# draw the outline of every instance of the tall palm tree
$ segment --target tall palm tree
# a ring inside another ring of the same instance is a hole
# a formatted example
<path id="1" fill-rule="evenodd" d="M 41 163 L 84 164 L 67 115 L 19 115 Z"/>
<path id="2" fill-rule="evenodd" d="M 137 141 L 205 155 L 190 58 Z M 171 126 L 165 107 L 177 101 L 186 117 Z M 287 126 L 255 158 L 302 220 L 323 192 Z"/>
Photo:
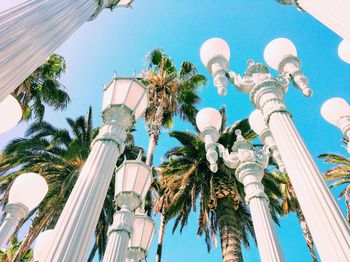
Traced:
<path id="1" fill-rule="evenodd" d="M 61 55 L 53 54 L 39 67 L 24 81 L 20 85 L 12 94 L 20 103 L 23 111 L 23 120 L 33 119 L 42 121 L 45 113 L 45 106 L 49 106 L 56 110 L 61 110 L 65 109 L 70 101 L 70 99 L 63 85 L 59 81 L 59 79 L 66 69 L 66 64 L 64 59 Z"/>
<path id="2" fill-rule="evenodd" d="M 13 258 L 17 252 L 21 244 L 21 243 L 18 239 L 14 237 L 15 238 L 11 238 L 10 241 L 8 248 L 5 250 L 0 250 L 0 261 L 5 262 L 12 262 L 13 260 Z M 30 262 L 33 257 L 33 253 L 31 249 L 30 248 L 20 260 L 20 262 Z"/>
<path id="3" fill-rule="evenodd" d="M 31 125 L 26 132 L 26 138 L 22 138 L 16 139 L 9 143 L 0 157 L 0 191 L 3 195 L 1 202 L 2 206 L 6 204 L 8 199 L 8 193 L 12 183 L 19 174 L 26 172 L 35 172 L 41 174 L 46 180 L 49 186 L 48 194 L 38 207 L 33 210 L 29 215 L 18 224 L 14 234 L 15 235 L 25 222 L 34 215 L 34 218 L 28 232 L 23 241 L 18 251 L 17 257 L 22 257 L 42 230 L 54 228 L 54 227 L 73 188 L 82 167 L 89 154 L 91 143 L 98 132 L 98 128 L 93 128 L 92 117 L 92 110 L 90 106 L 86 119 L 82 116 L 74 120 L 70 118 L 66 118 L 69 129 L 60 129 L 47 122 L 37 122 Z M 114 196 L 114 188 L 112 180 L 99 220 L 95 235 L 95 244 L 90 257 L 92 260 L 97 250 L 102 258 L 106 247 L 108 226 L 113 222 L 114 206 L 113 202 Z M 124 154 L 127 158 L 135 158 L 141 148 L 134 146 L 132 136 L 129 136 Z"/>
<path id="4" fill-rule="evenodd" d="M 321 154 L 319 157 L 325 161 L 326 163 L 335 164 L 333 168 L 325 172 L 324 177 L 325 181 L 332 181 L 330 188 L 337 187 L 343 185 L 347 185 L 341 192 L 338 197 L 339 200 L 344 197 L 345 202 L 347 210 L 347 219 L 350 224 L 350 158 L 348 158 L 338 154 Z"/>
<path id="5" fill-rule="evenodd" d="M 160 184 L 164 187 L 163 194 L 171 199 L 165 208 L 165 219 L 167 223 L 171 218 L 175 218 L 173 231 L 180 226 L 180 233 L 187 224 L 191 210 L 195 211 L 199 205 L 198 230 L 198 235 L 204 234 L 208 250 L 210 250 L 212 243 L 216 245 L 218 232 L 221 240 L 222 257 L 224 262 L 243 261 L 241 246 L 242 240 L 246 247 L 249 247 L 248 235 L 254 236 L 253 226 L 248 208 L 242 200 L 245 196 L 243 185 L 236 180 L 235 171 L 226 167 L 219 159 L 219 171 L 214 174 L 210 171 L 206 156 L 205 146 L 200 135 L 187 131 L 183 132 L 173 131 L 169 134 L 180 142 L 180 146 L 171 149 L 167 154 L 168 161 L 162 164 L 159 170 L 160 174 Z M 251 140 L 255 137 L 254 133 L 250 130 L 248 122 L 244 120 L 226 128 L 225 109 L 220 109 L 223 116 L 223 123 L 220 132 L 219 142 L 227 148 L 231 148 L 236 139 L 235 129 L 240 129 L 245 138 Z M 269 195 L 273 218 L 277 221 L 275 214 L 278 209 L 279 189 L 272 176 L 267 174 L 264 178 L 265 192 Z"/>
<path id="6" fill-rule="evenodd" d="M 146 160 L 146 164 L 152 167 L 154 153 L 160 134 L 162 127 L 167 128 L 172 127 L 173 119 L 175 115 L 194 124 L 197 111 L 195 106 L 200 100 L 197 94 L 198 89 L 206 83 L 206 78 L 202 75 L 198 73 L 196 67 L 191 63 L 187 61 L 183 62 L 178 70 L 173 60 L 160 49 L 155 49 L 150 52 L 146 58 L 148 65 L 147 70 L 143 71 L 143 82 L 148 88 L 150 102 L 145 114 L 145 119 L 147 124 L 149 136 L 149 143 Z M 156 260 L 157 262 L 161 262 L 162 245 L 164 237 L 164 226 L 162 213 L 160 213 L 161 221 Z"/>
<path id="7" fill-rule="evenodd" d="M 301 226 L 304 238 L 308 248 L 313 261 L 316 262 L 318 261 L 315 248 L 314 242 L 310 231 L 306 221 L 303 213 L 301 209 L 296 195 L 294 189 L 288 176 L 289 175 L 279 172 L 272 172 L 272 174 L 278 182 L 281 193 L 281 199 L 282 215 L 286 216 L 292 212 L 295 213 Z"/>

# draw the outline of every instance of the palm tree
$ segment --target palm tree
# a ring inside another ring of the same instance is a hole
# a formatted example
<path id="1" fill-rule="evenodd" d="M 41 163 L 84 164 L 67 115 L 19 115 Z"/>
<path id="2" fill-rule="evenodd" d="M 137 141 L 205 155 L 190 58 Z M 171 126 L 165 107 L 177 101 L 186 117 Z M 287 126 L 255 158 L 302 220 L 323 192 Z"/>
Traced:
<path id="1" fill-rule="evenodd" d="M 281 193 L 281 199 L 282 215 L 286 216 L 292 212 L 295 213 L 301 226 L 304 238 L 308 248 L 313 261 L 316 262 L 318 261 L 315 248 L 314 242 L 310 231 L 306 221 L 303 213 L 301 209 L 296 195 L 294 189 L 288 176 L 289 175 L 279 172 L 272 172 L 272 174 L 278 182 Z"/>
<path id="2" fill-rule="evenodd" d="M 198 229 L 198 235 L 204 234 L 208 250 L 210 250 L 212 243 L 216 245 L 218 232 L 220 237 L 223 262 L 242 261 L 241 241 L 247 247 L 249 247 L 248 235 L 254 236 L 253 226 L 248 208 L 242 200 L 245 196 L 243 185 L 238 182 L 235 177 L 235 170 L 229 169 L 220 159 L 218 172 L 214 174 L 210 171 L 206 157 L 205 146 L 200 135 L 187 131 L 183 132 L 173 131 L 169 134 L 180 142 L 180 146 L 171 149 L 167 154 L 168 161 L 162 164 L 159 170 L 160 176 L 160 183 L 163 187 L 163 199 L 170 199 L 165 206 L 160 202 L 160 207 L 165 209 L 165 221 L 168 222 L 171 218 L 175 218 L 173 232 L 180 226 L 180 233 L 187 224 L 191 210 L 195 211 L 199 206 Z M 220 109 L 223 116 L 223 122 L 220 134 L 219 142 L 227 148 L 231 148 L 236 139 L 235 129 L 240 129 L 245 138 L 251 140 L 256 136 L 250 129 L 248 122 L 244 120 L 226 128 L 225 109 Z M 275 183 L 273 177 L 267 174 L 263 180 L 265 191 L 270 197 L 270 203 L 274 220 L 278 221 L 274 213 L 278 210 L 278 202 L 279 192 L 278 187 Z"/>
<path id="3" fill-rule="evenodd" d="M 70 99 L 63 85 L 58 80 L 62 74 L 66 69 L 66 64 L 64 59 L 61 55 L 53 54 L 28 77 L 12 94 L 20 103 L 23 111 L 23 120 L 28 120 L 32 118 L 42 121 L 45 113 L 45 106 L 49 106 L 56 110 L 61 110 L 65 109 L 70 101 Z"/>
<path id="4" fill-rule="evenodd" d="M 197 110 L 195 106 L 200 100 L 197 94 L 198 89 L 206 83 L 206 78 L 202 75 L 198 73 L 196 67 L 191 63 L 187 61 L 183 62 L 178 71 L 173 60 L 160 49 L 155 49 L 147 55 L 148 69 L 143 72 L 143 82 L 148 88 L 149 92 L 150 102 L 145 114 L 145 119 L 147 124 L 149 136 L 149 143 L 146 160 L 146 164 L 152 167 L 154 153 L 160 134 L 162 127 L 167 128 L 172 127 L 173 117 L 176 115 L 183 119 L 194 123 Z M 158 244 L 156 261 L 161 262 L 162 245 L 164 237 L 164 226 L 162 213 L 160 213 L 161 219 L 161 225 L 159 230 L 160 234 Z"/>
<path id="5" fill-rule="evenodd" d="M 5 250 L 0 250 L 0 261 L 5 262 L 12 262 L 13 260 L 13 258 L 17 252 L 21 244 L 21 242 L 17 240 L 17 238 L 13 237 L 15 238 L 11 238 L 8 248 Z M 25 254 L 20 260 L 20 262 L 27 262 L 31 261 L 32 257 L 33 257 L 33 253 L 31 249 L 28 249 Z"/>
<path id="6" fill-rule="evenodd" d="M 336 166 L 329 170 L 325 172 L 324 177 L 325 181 L 332 181 L 330 188 L 337 187 L 343 185 L 347 185 L 341 192 L 338 197 L 339 200 L 344 197 L 345 202 L 347 210 L 347 219 L 350 224 L 350 158 L 348 158 L 338 154 L 321 154 L 319 157 L 323 159 L 326 163 L 335 164 Z"/>
<path id="7" fill-rule="evenodd" d="M 33 210 L 24 220 L 19 223 L 14 233 L 14 236 L 26 221 L 34 215 L 34 218 L 28 232 L 23 241 L 18 251 L 17 257 L 22 257 L 42 230 L 54 228 L 54 227 L 73 188 L 82 167 L 89 153 L 91 143 L 98 132 L 98 128 L 93 128 L 92 117 L 92 110 L 90 106 L 86 119 L 82 116 L 74 120 L 70 118 L 66 118 L 70 130 L 57 128 L 47 122 L 37 122 L 31 125 L 26 132 L 26 138 L 22 138 L 16 139 L 9 143 L 0 157 L 0 191 L 3 195 L 1 202 L 2 206 L 7 203 L 9 190 L 14 179 L 20 174 L 26 172 L 35 172 L 41 174 L 46 180 L 49 186 L 48 194 L 38 207 Z M 95 244 L 90 257 L 92 260 L 97 250 L 102 258 L 106 247 L 108 226 L 113 222 L 114 206 L 113 202 L 114 196 L 114 188 L 112 180 L 99 220 L 95 235 Z M 135 158 L 141 148 L 135 146 L 131 134 L 128 139 L 124 155 L 129 158 Z"/>

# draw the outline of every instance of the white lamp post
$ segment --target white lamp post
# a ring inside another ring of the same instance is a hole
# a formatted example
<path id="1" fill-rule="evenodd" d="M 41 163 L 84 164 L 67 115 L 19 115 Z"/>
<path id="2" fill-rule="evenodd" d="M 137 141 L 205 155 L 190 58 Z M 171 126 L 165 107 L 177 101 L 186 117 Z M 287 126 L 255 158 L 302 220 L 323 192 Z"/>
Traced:
<path id="1" fill-rule="evenodd" d="M 299 10 L 305 11 L 314 17 L 333 31 L 344 39 L 350 40 L 350 27 L 349 29 L 350 19 L 349 13 L 350 7 L 350 2 L 345 0 L 283 0 L 276 0 L 282 4 L 292 4 L 296 5 Z"/>
<path id="2" fill-rule="evenodd" d="M 217 165 L 218 155 L 222 158 L 225 165 L 230 168 L 235 169 L 235 173 L 237 180 L 243 184 L 246 195 L 245 201 L 249 204 L 257 240 L 261 261 L 266 262 L 273 262 L 284 261 L 284 259 L 277 235 L 274 227 L 273 222 L 268 205 L 268 198 L 264 192 L 264 188 L 261 182 L 264 174 L 264 170 L 267 166 L 269 157 L 268 152 L 262 151 L 254 151 L 253 145 L 242 137 L 240 130 L 236 130 L 237 139 L 232 148 L 231 152 L 222 145 L 218 143 L 219 135 L 219 130 L 222 121 L 220 113 L 216 110 L 211 108 L 206 108 L 199 111 L 196 117 L 197 126 L 201 133 L 205 142 L 206 156 L 209 163 L 211 171 L 215 173 L 218 170 Z"/>
<path id="3" fill-rule="evenodd" d="M 53 239 L 54 234 L 53 236 L 54 231 L 53 229 L 49 229 L 40 233 L 35 243 L 33 253 L 33 258 L 34 262 L 42 261 L 42 258 L 46 252 L 47 248 L 50 244 Z"/>
<path id="4" fill-rule="evenodd" d="M 92 144 L 90 153 L 82 169 L 75 185 L 55 227 L 54 240 L 49 248 L 43 261 L 65 261 L 69 262 L 74 261 L 85 261 L 86 254 L 91 240 L 93 236 L 109 185 L 113 175 L 113 171 L 117 160 L 124 150 L 124 143 L 128 129 L 132 127 L 133 123 L 141 116 L 148 106 L 148 92 L 145 86 L 135 79 L 131 78 L 114 78 L 107 86 L 104 91 L 104 96 L 102 110 L 102 114 L 104 125 L 100 128 L 99 133 Z"/>
<path id="5" fill-rule="evenodd" d="M 134 218 L 134 210 L 140 206 L 142 201 L 144 200 L 153 180 L 153 177 L 151 168 L 141 161 L 141 153 L 136 161 L 126 161 L 117 169 L 115 185 L 116 185 L 115 192 L 115 201 L 120 210 L 115 213 L 113 223 L 109 230 L 109 237 L 107 246 L 103 261 L 106 262 L 125 262 L 128 243 L 130 239 L 130 235 L 132 234 Z"/>
<path id="6" fill-rule="evenodd" d="M 262 112 L 265 122 L 269 128 L 276 143 L 284 164 L 292 183 L 300 204 L 322 260 L 327 261 L 347 261 L 350 253 L 350 232 L 348 224 L 323 179 L 320 172 L 296 129 L 284 102 L 284 97 L 290 82 L 306 96 L 312 95 L 307 79 L 301 71 L 301 62 L 296 56 L 296 49 L 290 40 L 279 38 L 268 44 L 264 52 L 265 61 L 273 68 L 278 69 L 280 76 L 272 77 L 266 65 L 249 61 L 247 69 L 243 77 L 232 71 L 226 71 L 221 73 L 241 91 L 250 94 L 250 99 L 254 106 Z M 203 50 L 204 44 L 200 53 L 206 52 L 211 53 L 212 59 L 224 59 L 219 51 L 214 48 Z M 226 80 L 219 83 L 213 82 L 216 86 L 225 84 Z M 210 73 L 211 62 L 205 63 Z M 227 60 L 221 63 L 229 64 Z"/>
<path id="7" fill-rule="evenodd" d="M 145 214 L 139 213 L 135 214 L 133 226 L 133 232 L 130 240 L 128 249 L 127 254 L 129 261 L 133 262 L 137 262 L 143 259 L 147 256 L 148 252 L 154 236 L 155 226 L 154 221 Z"/>
<path id="8" fill-rule="evenodd" d="M 37 174 L 33 173 L 26 173 L 18 176 L 13 183 L 10 189 L 9 195 L 9 199 L 8 203 L 5 208 L 6 216 L 3 223 L 0 228 L 0 246 L 6 241 L 9 235 L 11 228 L 21 219 L 28 215 L 30 211 L 34 209 L 44 198 L 47 193 L 48 189 L 48 185 L 43 177 Z"/>
<path id="9" fill-rule="evenodd" d="M 22 116 L 22 109 L 18 101 L 12 96 L 10 95 L 2 101 L 0 103 L 0 120 L 1 118 L 0 125 L 0 134 L 5 132 L 16 126 L 19 121 L 21 120 Z"/>
<path id="10" fill-rule="evenodd" d="M 322 105 L 321 110 L 321 114 L 325 120 L 339 128 L 348 139 L 350 139 L 350 107 L 346 100 L 336 97 L 337 98 L 332 98 L 328 100 Z M 347 149 L 350 154 L 350 143 L 348 143 Z"/>
<path id="11" fill-rule="evenodd" d="M 0 61 L 1 66 L 0 75 L 0 102 L 3 100 L 12 92 L 37 68 L 42 64 L 47 57 L 55 50 L 86 21 L 94 19 L 105 8 L 114 8 L 120 6 L 128 6 L 133 0 L 29 0 L 10 9 L 0 13 L 0 48 L 1 52 Z"/>
<path id="12" fill-rule="evenodd" d="M 260 110 L 255 110 L 250 114 L 249 118 L 249 122 L 250 126 L 254 132 L 258 135 L 260 139 L 269 150 L 271 150 L 271 153 L 274 160 L 278 166 L 280 171 L 284 173 L 286 172 L 286 170 L 283 162 L 281 157 L 274 139 L 270 130 L 267 126 L 265 122 L 262 114 Z"/>

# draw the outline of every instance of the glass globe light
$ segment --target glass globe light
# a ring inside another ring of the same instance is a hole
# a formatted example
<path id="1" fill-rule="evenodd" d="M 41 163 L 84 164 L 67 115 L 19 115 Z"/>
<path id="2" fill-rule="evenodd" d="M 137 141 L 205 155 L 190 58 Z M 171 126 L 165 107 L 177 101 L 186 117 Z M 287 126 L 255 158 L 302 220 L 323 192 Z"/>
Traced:
<path id="1" fill-rule="evenodd" d="M 49 229 L 49 230 L 44 231 L 40 234 L 39 235 L 36 241 L 34 246 L 33 257 L 34 261 L 41 261 L 41 258 L 42 260 L 44 254 L 46 254 L 48 248 L 52 240 L 54 235 L 54 231 L 53 229 Z"/>
<path id="2" fill-rule="evenodd" d="M 265 48 L 263 56 L 264 56 L 264 59 L 269 66 L 278 71 L 278 67 L 280 63 L 286 56 L 290 55 L 297 56 L 297 51 L 295 46 L 292 41 L 286 38 L 277 38 L 268 43 L 268 44 Z"/>
<path id="3" fill-rule="evenodd" d="M 350 42 L 346 41 L 347 40 L 342 40 L 340 44 L 339 45 L 338 50 L 338 54 L 341 59 L 345 62 L 350 64 Z"/>
<path id="4" fill-rule="evenodd" d="M 35 173 L 26 173 L 18 176 L 15 180 L 10 189 L 9 196 L 9 204 L 21 203 L 27 207 L 30 211 L 34 209 L 43 200 L 46 195 L 48 191 L 48 186 L 45 179 L 41 176 Z"/>
<path id="5" fill-rule="evenodd" d="M 0 103 L 0 133 L 3 133 L 9 130 L 18 124 L 22 117 L 22 109 L 19 103 L 16 98 L 15 98 L 11 95 L 10 95 L 2 101 Z"/>
<path id="6" fill-rule="evenodd" d="M 218 132 L 220 130 L 222 122 L 222 117 L 219 111 L 213 108 L 204 108 L 197 113 L 196 118 L 196 123 L 198 128 L 200 132 L 202 132 L 208 128 L 211 127 L 215 128 Z"/>
<path id="7" fill-rule="evenodd" d="M 264 130 L 268 129 L 268 128 L 265 122 L 262 114 L 260 110 L 255 110 L 250 114 L 249 118 L 249 122 L 250 126 L 256 134 L 260 136 L 264 131 Z"/>
<path id="8" fill-rule="evenodd" d="M 220 38 L 211 38 L 203 43 L 200 49 L 200 57 L 203 64 L 207 67 L 209 62 L 214 58 L 219 56 L 224 58 L 228 62 L 230 58 L 230 50 L 229 46 L 226 41 Z"/>
<path id="9" fill-rule="evenodd" d="M 350 107 L 346 100 L 343 99 L 338 97 L 336 97 L 328 100 L 324 102 L 321 108 L 321 114 L 324 119 L 330 123 L 336 126 L 338 121 L 341 117 L 350 116 Z"/>

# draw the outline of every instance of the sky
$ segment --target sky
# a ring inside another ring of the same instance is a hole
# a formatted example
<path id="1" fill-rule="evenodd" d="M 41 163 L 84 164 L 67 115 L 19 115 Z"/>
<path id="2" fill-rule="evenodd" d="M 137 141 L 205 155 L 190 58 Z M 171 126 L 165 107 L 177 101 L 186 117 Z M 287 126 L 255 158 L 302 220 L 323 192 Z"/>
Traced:
<path id="1" fill-rule="evenodd" d="M 319 154 L 329 152 L 347 155 L 346 150 L 341 147 L 341 132 L 323 120 L 319 113 L 322 103 L 329 98 L 338 96 L 350 101 L 348 86 L 350 82 L 350 66 L 339 59 L 336 51 L 341 38 L 307 13 L 300 12 L 292 6 L 282 6 L 274 0 L 147 0 L 135 0 L 132 8 L 118 8 L 113 11 L 105 10 L 96 20 L 86 23 L 55 52 L 64 56 L 67 62 L 67 71 L 61 80 L 69 92 L 72 101 L 67 110 L 63 112 L 48 111 L 45 119 L 61 127 L 65 127 L 65 117 L 76 117 L 86 113 L 89 105 L 93 107 L 95 125 L 101 125 L 100 111 L 102 99 L 102 86 L 110 81 L 115 71 L 119 76 L 128 76 L 145 68 L 144 55 L 154 48 L 161 48 L 180 65 L 182 61 L 188 60 L 195 64 L 200 72 L 207 76 L 209 85 L 200 92 L 201 101 L 198 108 L 211 107 L 218 108 L 225 104 L 227 108 L 229 123 L 248 117 L 253 108 L 247 95 L 240 93 L 232 86 L 228 86 L 228 96 L 219 97 L 205 68 L 200 62 L 199 49 L 202 43 L 209 38 L 218 37 L 225 39 L 231 47 L 230 69 L 243 74 L 249 58 L 263 63 L 263 50 L 267 43 L 277 37 L 286 37 L 292 40 L 297 47 L 298 55 L 302 62 L 302 70 L 309 79 L 314 92 L 313 97 L 307 98 L 291 86 L 286 96 L 286 102 L 298 129 L 311 153 L 316 160 L 322 172 L 331 167 L 316 159 Z M 196 235 L 198 213 L 194 213 L 182 234 L 171 234 L 172 222 L 167 226 L 163 252 L 163 262 L 221 261 L 220 247 L 214 248 L 208 255 L 204 240 Z M 281 226 L 276 228 L 287 261 L 311 261 L 295 214 L 281 219 Z M 156 165 L 167 150 L 176 145 L 176 141 L 168 136 L 168 130 L 163 130 L 155 156 Z M 22 124 L 0 136 L 0 149 L 12 139 L 22 135 L 26 126 Z M 143 121 L 139 121 L 136 126 L 136 143 L 147 150 L 148 138 Z M 257 248 L 253 242 L 250 250 L 243 250 L 245 261 L 253 262 L 260 261 Z M 1 0 L 0 5 L 1 11 L 24 0 Z M 175 119 L 174 130 L 191 129 L 190 125 Z M 157 238 L 156 233 L 147 261 L 154 261 Z M 331 192 L 337 197 L 341 189 L 337 189 Z M 345 204 L 340 200 L 341 209 L 345 212 Z"/>

